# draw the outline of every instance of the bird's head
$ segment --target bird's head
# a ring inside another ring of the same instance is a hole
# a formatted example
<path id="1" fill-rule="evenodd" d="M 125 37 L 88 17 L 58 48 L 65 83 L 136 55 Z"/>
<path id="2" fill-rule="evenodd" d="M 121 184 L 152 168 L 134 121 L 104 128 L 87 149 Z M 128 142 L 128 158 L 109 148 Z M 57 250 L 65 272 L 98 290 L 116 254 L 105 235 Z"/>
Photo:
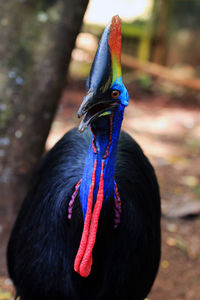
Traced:
<path id="1" fill-rule="evenodd" d="M 98 48 L 92 66 L 87 82 L 87 93 L 78 111 L 78 117 L 84 116 L 79 126 L 79 131 L 83 132 L 87 126 L 101 117 L 113 114 L 118 110 L 124 111 L 124 109 L 128 104 L 129 96 L 127 90 L 122 81 L 121 62 L 121 21 L 119 16 L 114 16 L 111 22 L 104 31 Z"/>
<path id="2" fill-rule="evenodd" d="M 78 129 L 82 133 L 90 123 L 93 135 L 88 151 L 80 186 L 80 201 L 82 208 L 84 224 L 83 231 L 79 248 L 75 258 L 74 266 L 74 270 L 82 276 L 86 277 L 90 274 L 92 263 L 92 253 L 95 243 L 100 213 L 103 204 L 110 199 L 114 199 L 116 187 L 114 173 L 117 156 L 117 147 L 124 109 L 128 104 L 128 93 L 123 83 L 122 78 L 120 59 L 121 55 L 121 19 L 116 15 L 112 20 L 111 24 L 107 26 L 103 33 L 91 70 L 87 83 L 87 93 L 78 111 L 78 116 L 83 118 Z"/>

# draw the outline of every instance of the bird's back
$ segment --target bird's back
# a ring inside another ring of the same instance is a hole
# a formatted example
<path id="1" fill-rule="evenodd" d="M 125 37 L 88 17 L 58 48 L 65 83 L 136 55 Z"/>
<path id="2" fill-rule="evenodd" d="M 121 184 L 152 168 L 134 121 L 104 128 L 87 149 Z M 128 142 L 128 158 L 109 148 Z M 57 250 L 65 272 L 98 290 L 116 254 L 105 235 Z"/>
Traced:
<path id="1" fill-rule="evenodd" d="M 115 177 L 118 187 L 122 205 L 121 221 L 118 228 L 114 229 L 114 198 L 106 202 L 103 206 L 100 217 L 96 243 L 94 251 L 92 271 L 88 278 L 81 278 L 73 269 L 74 259 L 80 242 L 83 225 L 82 212 L 78 196 L 75 200 L 71 220 L 67 218 L 68 205 L 74 191 L 75 186 L 82 176 L 85 160 L 91 140 L 91 135 L 88 129 L 82 134 L 78 133 L 77 129 L 73 129 L 64 136 L 42 160 L 34 175 L 32 186 L 22 206 L 11 236 L 8 248 L 8 265 L 10 275 L 22 300 L 50 300 L 57 299 L 62 300 L 67 299 L 88 300 L 126 299 L 141 300 L 145 298 L 151 287 L 157 272 L 160 256 L 160 200 L 157 182 L 153 168 L 136 142 L 127 133 L 121 132 L 118 147 Z"/>

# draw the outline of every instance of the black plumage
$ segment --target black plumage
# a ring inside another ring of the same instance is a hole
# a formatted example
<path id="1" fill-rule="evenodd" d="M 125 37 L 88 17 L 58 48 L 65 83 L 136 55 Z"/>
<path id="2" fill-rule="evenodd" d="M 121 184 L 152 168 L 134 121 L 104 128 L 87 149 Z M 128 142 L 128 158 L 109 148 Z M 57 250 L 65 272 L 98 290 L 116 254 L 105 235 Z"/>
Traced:
<path id="1" fill-rule="evenodd" d="M 152 285 L 158 269 L 160 254 L 160 201 L 158 185 L 153 168 L 137 143 L 125 132 L 121 132 L 118 146 L 115 176 L 122 202 L 122 208 L 121 223 L 117 229 L 113 230 L 113 209 L 114 203 L 112 199 L 103 206 L 100 218 L 96 244 L 95 243 L 93 270 L 88 278 L 82 278 L 74 272 L 73 267 L 74 258 L 80 241 L 83 224 L 82 213 L 78 197 L 75 201 L 71 221 L 67 220 L 67 208 L 76 184 L 82 175 L 85 159 L 91 139 L 91 134 L 89 130 L 81 134 L 74 128 L 64 136 L 42 159 L 33 177 L 33 184 L 22 206 L 12 233 L 8 247 L 8 264 L 10 276 L 13 280 L 21 300 L 56 300 L 76 299 L 87 300 L 128 299 L 141 300 L 147 295 Z"/>
<path id="2" fill-rule="evenodd" d="M 158 269 L 160 257 L 160 202 L 159 189 L 153 168 L 136 142 L 127 134 L 120 130 L 125 108 L 128 104 L 128 93 L 122 81 L 120 62 L 121 40 L 121 23 L 119 17 L 114 16 L 111 24 L 104 31 L 89 77 L 87 93 L 79 109 L 78 116 L 84 116 L 79 126 L 80 133 L 76 128 L 70 131 L 43 157 L 33 176 L 32 185 L 18 215 L 9 243 L 7 253 L 9 274 L 15 285 L 17 294 L 21 300 L 111 300 L 143 300 L 150 291 Z M 80 187 L 77 191 L 77 196 L 73 198 L 77 185 L 81 179 Z M 71 207 L 72 199 L 75 199 L 72 209 L 71 219 L 68 218 Z M 91 129 L 85 129 L 90 123 Z"/>

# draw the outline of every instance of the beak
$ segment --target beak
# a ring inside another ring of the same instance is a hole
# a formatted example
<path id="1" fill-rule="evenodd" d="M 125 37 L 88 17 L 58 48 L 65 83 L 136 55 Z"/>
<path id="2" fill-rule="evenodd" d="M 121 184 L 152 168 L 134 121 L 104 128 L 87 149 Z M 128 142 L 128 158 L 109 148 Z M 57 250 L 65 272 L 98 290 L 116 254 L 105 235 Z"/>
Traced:
<path id="1" fill-rule="evenodd" d="M 90 101 L 92 106 L 89 106 L 87 101 L 87 104 L 85 104 L 90 107 L 89 108 L 85 110 L 85 114 L 84 114 L 83 118 L 80 123 L 79 128 L 78 127 L 79 132 L 83 132 L 90 123 L 91 123 L 98 118 L 104 116 L 112 114 L 115 110 L 116 111 L 119 105 L 119 101 L 107 100 L 101 101 L 97 104 L 92 105 L 93 99 L 93 97 Z"/>
<path id="2" fill-rule="evenodd" d="M 111 86 L 117 79 L 121 77 L 121 65 L 120 61 L 121 53 L 121 21 L 118 15 L 112 18 L 112 22 L 105 29 L 103 33 L 93 62 L 89 76 L 87 82 L 88 91 L 78 111 L 78 118 L 84 116 L 79 126 L 79 131 L 83 132 L 88 125 L 97 118 L 104 115 L 108 114 L 112 114 L 119 104 L 119 100 L 114 100 L 110 97 L 108 91 Z"/>

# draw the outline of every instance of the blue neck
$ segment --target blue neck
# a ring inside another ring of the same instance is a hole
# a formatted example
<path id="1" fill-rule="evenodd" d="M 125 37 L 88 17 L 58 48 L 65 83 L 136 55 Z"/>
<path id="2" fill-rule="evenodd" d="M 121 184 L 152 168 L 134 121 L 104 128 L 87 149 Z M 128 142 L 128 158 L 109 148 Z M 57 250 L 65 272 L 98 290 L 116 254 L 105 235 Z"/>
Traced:
<path id="1" fill-rule="evenodd" d="M 120 105 L 117 111 L 112 115 L 104 116 L 97 119 L 91 128 L 92 130 L 93 136 L 89 150 L 87 155 L 81 184 L 80 189 L 80 200 L 82 207 L 84 220 L 86 214 L 87 208 L 88 196 L 91 183 L 92 179 L 92 175 L 94 164 L 95 158 L 97 161 L 95 180 L 95 185 L 93 199 L 94 203 L 96 201 L 97 193 L 99 185 L 101 170 L 102 161 L 106 162 L 105 163 L 104 172 L 104 197 L 103 202 L 107 201 L 111 197 L 114 195 L 114 174 L 116 162 L 117 154 L 117 147 L 121 125 L 123 118 L 124 111 L 124 107 Z"/>

